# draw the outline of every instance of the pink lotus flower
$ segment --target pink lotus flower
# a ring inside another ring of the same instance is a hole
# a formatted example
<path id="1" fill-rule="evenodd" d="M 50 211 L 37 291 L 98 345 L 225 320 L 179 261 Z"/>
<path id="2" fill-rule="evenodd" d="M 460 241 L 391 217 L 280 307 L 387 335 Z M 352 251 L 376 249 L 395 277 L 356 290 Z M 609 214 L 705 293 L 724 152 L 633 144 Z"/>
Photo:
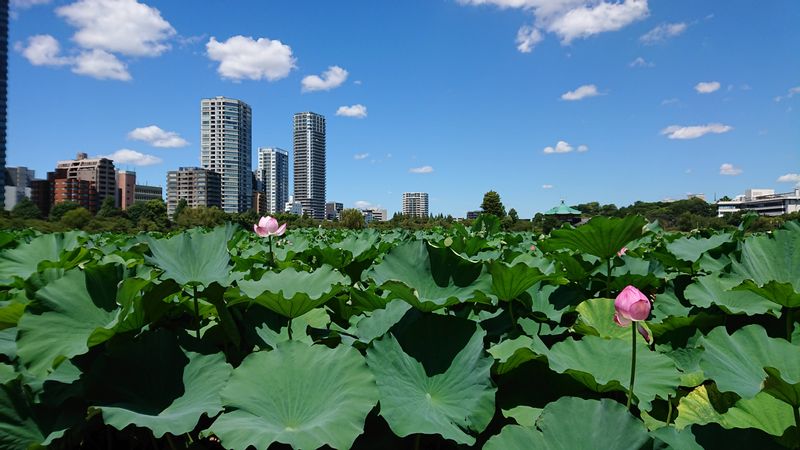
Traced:
<path id="1" fill-rule="evenodd" d="M 530 250 L 535 252 L 536 251 L 536 247 L 535 245 L 531 245 L 530 248 Z"/>
<path id="2" fill-rule="evenodd" d="M 633 322 L 643 321 L 647 319 L 651 311 L 651 305 L 650 301 L 643 293 L 633 286 L 629 285 L 616 297 L 614 304 L 616 312 L 614 318 L 616 324 L 624 327 L 629 325 Z"/>
<path id="3" fill-rule="evenodd" d="M 626 246 L 625 248 L 624 246 L 617 252 L 617 256 L 620 257 L 621 257 L 626 254 L 627 250 L 628 250 Z"/>
<path id="4" fill-rule="evenodd" d="M 261 237 L 276 236 L 280 236 L 284 234 L 286 230 L 286 223 L 280 225 L 276 219 L 270 216 L 261 217 L 258 223 L 254 225 L 254 230 L 257 235 Z"/>

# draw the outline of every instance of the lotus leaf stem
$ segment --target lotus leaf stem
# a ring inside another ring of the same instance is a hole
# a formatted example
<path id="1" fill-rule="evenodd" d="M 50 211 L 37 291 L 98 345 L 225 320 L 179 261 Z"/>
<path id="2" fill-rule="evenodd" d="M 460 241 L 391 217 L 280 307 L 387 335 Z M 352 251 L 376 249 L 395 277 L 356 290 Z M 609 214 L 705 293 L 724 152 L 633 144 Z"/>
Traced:
<path id="1" fill-rule="evenodd" d="M 288 336 L 289 340 L 292 340 L 292 323 L 293 319 L 290 317 L 288 322 L 288 326 L 287 330 L 288 332 Z"/>
<path id="2" fill-rule="evenodd" d="M 516 327 L 516 322 L 513 310 L 513 301 L 512 299 L 509 303 L 509 307 L 508 309 L 510 317 L 512 330 Z"/>
<path id="3" fill-rule="evenodd" d="M 627 401 L 626 408 L 630 411 L 632 401 L 634 384 L 635 378 L 636 354 L 636 341 L 637 327 L 633 323 L 631 327 L 632 333 L 632 344 L 631 363 L 631 367 L 630 382 Z"/>
<path id="4" fill-rule="evenodd" d="M 197 339 L 200 339 L 200 324 L 199 305 L 197 295 L 197 285 L 193 285 L 193 298 L 195 314 L 196 322 L 195 326 L 196 336 Z"/>
<path id="5" fill-rule="evenodd" d="M 170 433 L 165 433 L 165 435 L 167 439 L 168 444 L 171 450 L 177 450 Z"/>
<path id="6" fill-rule="evenodd" d="M 800 442 L 800 407 L 796 406 L 793 408 L 795 423 L 795 431 L 798 442 Z"/>
<path id="7" fill-rule="evenodd" d="M 611 277 L 612 265 L 611 258 L 607 259 L 607 274 L 605 292 L 605 297 L 609 299 L 610 291 Z"/>
<path id="8" fill-rule="evenodd" d="M 667 419 L 666 421 L 668 427 L 671 421 L 673 410 L 670 397 L 668 394 L 667 399 L 668 407 Z"/>
<path id="9" fill-rule="evenodd" d="M 789 307 L 785 307 L 784 312 L 786 323 L 786 338 L 791 344 L 794 325 L 793 308 Z"/>
<path id="10" fill-rule="evenodd" d="M 421 434 L 417 433 L 419 434 L 416 434 L 414 444 L 414 450 L 419 450 L 420 448 Z"/>

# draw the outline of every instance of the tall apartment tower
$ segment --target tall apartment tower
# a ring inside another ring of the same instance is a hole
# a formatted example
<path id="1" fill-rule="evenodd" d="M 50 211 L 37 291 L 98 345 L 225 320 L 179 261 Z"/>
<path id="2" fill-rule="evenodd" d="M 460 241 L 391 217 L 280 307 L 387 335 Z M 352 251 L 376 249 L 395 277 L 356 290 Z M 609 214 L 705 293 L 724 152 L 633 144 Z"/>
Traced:
<path id="1" fill-rule="evenodd" d="M 265 197 L 265 212 L 272 214 L 283 212 L 284 208 L 289 196 L 289 155 L 287 151 L 279 148 L 258 148 L 258 165 L 256 173 L 256 178 Z"/>
<path id="2" fill-rule="evenodd" d="M 7 84 L 8 52 L 8 14 L 9 2 L 4 0 L 0 6 L 0 188 L 5 186 L 6 146 L 7 110 Z M 0 189 L 0 205 L 4 204 L 4 190 Z"/>
<path id="3" fill-rule="evenodd" d="M 303 112 L 294 114 L 293 127 L 294 169 L 294 200 L 301 202 L 303 214 L 318 219 L 325 219 L 326 173 L 326 128 L 324 116 L 311 112 Z"/>
<path id="4" fill-rule="evenodd" d="M 220 174 L 221 182 L 221 207 L 226 212 L 233 213 L 246 211 L 252 207 L 252 197 L 251 134 L 252 115 L 250 106 L 239 100 L 219 96 L 214 98 L 202 99 L 201 104 L 201 164 L 203 168 Z"/>
<path id="5" fill-rule="evenodd" d="M 404 216 L 415 217 L 429 217 L 429 209 L 428 194 L 423 192 L 405 192 L 402 197 L 402 212 Z"/>

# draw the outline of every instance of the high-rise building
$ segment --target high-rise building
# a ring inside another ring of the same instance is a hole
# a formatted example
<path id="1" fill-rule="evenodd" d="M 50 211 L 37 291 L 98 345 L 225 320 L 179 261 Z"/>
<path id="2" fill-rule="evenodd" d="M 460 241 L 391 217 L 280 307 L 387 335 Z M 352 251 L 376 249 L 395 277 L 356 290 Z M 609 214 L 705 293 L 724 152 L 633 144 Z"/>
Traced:
<path id="1" fill-rule="evenodd" d="M 118 170 L 116 178 L 117 186 L 117 204 L 121 210 L 125 210 L 131 206 L 135 201 L 136 173 L 133 171 Z"/>
<path id="2" fill-rule="evenodd" d="M 8 44 L 8 15 L 9 1 L 3 1 L 0 7 L 0 186 L 5 186 L 6 144 L 7 112 L 7 92 Z M 0 189 L 0 204 L 4 204 L 4 194 L 3 189 Z"/>
<path id="3" fill-rule="evenodd" d="M 337 202 L 326 202 L 325 207 L 325 220 L 339 220 L 341 216 L 341 212 L 343 211 L 344 207 L 343 203 Z"/>
<path id="4" fill-rule="evenodd" d="M 325 215 L 326 175 L 326 125 L 324 116 L 311 112 L 303 112 L 294 114 L 293 127 L 294 167 L 294 199 L 302 204 L 303 214 L 318 219 L 323 219 Z"/>
<path id="5" fill-rule="evenodd" d="M 429 217 L 429 209 L 428 194 L 421 192 L 407 192 L 402 194 L 402 212 L 404 216 L 413 217 Z"/>
<path id="6" fill-rule="evenodd" d="M 117 197 L 116 173 L 113 161 L 107 158 L 88 158 L 86 153 L 78 153 L 76 159 L 59 161 L 55 172 L 48 173 L 48 180 L 52 180 L 53 205 L 67 201 L 75 202 L 95 213 L 106 197 L 110 196 L 115 199 L 115 206 Z"/>
<path id="7" fill-rule="evenodd" d="M 253 187 L 252 183 L 251 148 L 251 128 L 252 118 L 250 106 L 243 101 L 219 96 L 214 98 L 202 99 L 201 104 L 201 164 L 203 168 L 219 173 L 221 181 L 221 195 L 222 209 L 228 213 L 244 212 L 251 208 Z"/>
<path id="8" fill-rule="evenodd" d="M 35 171 L 26 167 L 6 167 L 5 172 L 4 203 L 5 209 L 9 211 L 13 209 L 19 201 L 26 197 L 31 198 L 31 184 L 35 177 Z"/>
<path id="9" fill-rule="evenodd" d="M 258 191 L 264 193 L 264 204 L 265 212 L 271 214 L 282 212 L 284 207 L 288 200 L 289 194 L 289 155 L 287 151 L 279 148 L 258 148 L 258 165 L 256 173 L 256 178 L 258 181 Z"/>
<path id="10" fill-rule="evenodd" d="M 210 207 L 214 206 L 221 207 L 221 197 L 220 193 L 221 177 L 217 172 L 201 168 L 187 167 L 182 167 L 175 171 L 169 171 L 167 175 L 167 216 L 172 217 L 180 200 L 185 200 L 188 207 L 197 207 L 201 206 Z"/>

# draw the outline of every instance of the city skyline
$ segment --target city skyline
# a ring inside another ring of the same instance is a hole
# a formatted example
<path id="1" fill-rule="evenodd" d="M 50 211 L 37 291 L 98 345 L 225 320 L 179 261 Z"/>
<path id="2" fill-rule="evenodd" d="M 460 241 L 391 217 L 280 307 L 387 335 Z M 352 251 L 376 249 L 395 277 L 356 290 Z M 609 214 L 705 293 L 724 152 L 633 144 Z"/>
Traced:
<path id="1" fill-rule="evenodd" d="M 444 213 L 459 217 L 478 207 L 484 191 L 494 190 L 524 218 L 548 209 L 564 198 L 570 205 L 591 201 L 621 205 L 703 193 L 710 200 L 756 187 L 788 192 L 800 181 L 800 138 L 796 127 L 800 64 L 794 54 L 800 31 L 791 25 L 800 15 L 797 2 L 674 2 L 642 1 L 453 0 L 379 5 L 357 1 L 346 6 L 319 4 L 310 12 L 296 5 L 248 3 L 229 9 L 214 1 L 192 6 L 129 1 L 83 0 L 15 4 L 10 24 L 8 166 L 29 166 L 41 176 L 59 160 L 79 152 L 112 157 L 118 169 L 134 169 L 143 183 L 164 185 L 167 171 L 184 166 L 199 166 L 200 131 L 197 125 L 197 101 L 220 94 L 247 102 L 253 109 L 252 159 L 259 146 L 291 148 L 291 116 L 298 111 L 315 111 L 327 117 L 327 200 L 343 202 L 347 208 L 379 206 L 399 212 L 402 191 L 430 192 L 431 214 Z M 137 37 L 111 33 L 92 40 L 85 38 L 95 26 L 113 26 L 105 16 L 91 22 L 79 13 L 101 11 L 111 3 L 130 6 L 129 29 L 149 31 Z M 620 22 L 611 24 L 595 13 L 601 3 L 619 13 Z M 594 28 L 564 19 L 586 13 Z M 401 24 L 415 21 L 417 30 L 409 35 Z"/>

